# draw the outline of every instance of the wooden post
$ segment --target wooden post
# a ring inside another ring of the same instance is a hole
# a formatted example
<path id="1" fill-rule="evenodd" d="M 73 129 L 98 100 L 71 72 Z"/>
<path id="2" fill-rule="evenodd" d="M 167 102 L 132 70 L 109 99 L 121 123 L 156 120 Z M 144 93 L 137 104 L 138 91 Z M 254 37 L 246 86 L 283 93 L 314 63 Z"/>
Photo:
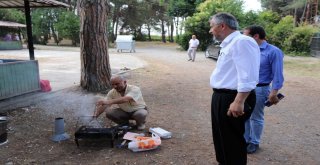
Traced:
<path id="1" fill-rule="evenodd" d="M 34 56 L 34 49 L 33 42 L 32 31 L 31 18 L 30 11 L 29 0 L 24 0 L 24 4 L 26 20 L 27 34 L 29 54 L 30 60 L 34 60 L 35 59 Z"/>

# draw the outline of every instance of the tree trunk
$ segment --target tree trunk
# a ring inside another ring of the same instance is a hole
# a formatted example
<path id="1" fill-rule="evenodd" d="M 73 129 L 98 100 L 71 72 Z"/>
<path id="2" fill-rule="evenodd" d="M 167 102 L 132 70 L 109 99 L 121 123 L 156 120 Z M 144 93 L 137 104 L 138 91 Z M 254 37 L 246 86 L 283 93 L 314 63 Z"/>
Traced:
<path id="1" fill-rule="evenodd" d="M 115 39 L 114 37 L 115 41 L 117 39 L 118 27 L 119 21 L 119 17 L 117 17 L 115 27 L 115 31 L 114 35 L 115 33 Z"/>
<path id="2" fill-rule="evenodd" d="M 307 7 L 307 3 L 306 1 L 302 15 L 300 19 L 300 23 L 303 23 L 306 19 L 305 20 L 305 15 Z"/>
<path id="3" fill-rule="evenodd" d="M 170 43 L 171 41 L 171 37 L 170 32 L 171 34 L 170 27 L 170 22 L 168 20 L 167 25 L 168 37 Z"/>
<path id="4" fill-rule="evenodd" d="M 120 9 L 120 7 L 116 6 L 115 5 L 116 9 L 114 11 L 112 21 L 112 33 L 111 42 L 114 43 L 116 39 L 117 35 L 118 28 L 118 24 Z"/>
<path id="5" fill-rule="evenodd" d="M 173 32 L 174 34 L 174 21 L 175 20 L 171 19 L 171 26 L 170 24 L 171 30 L 170 29 L 171 33 L 170 31 L 171 38 L 170 42 L 173 43 L 174 41 Z"/>
<path id="6" fill-rule="evenodd" d="M 297 10 L 298 10 L 296 6 L 294 9 L 294 27 L 298 27 L 298 19 Z"/>
<path id="7" fill-rule="evenodd" d="M 165 35 L 166 33 L 164 25 L 164 21 L 162 20 L 161 19 L 161 24 L 162 38 L 162 42 L 165 43 L 166 43 L 166 36 Z"/>
<path id="8" fill-rule="evenodd" d="M 108 39 L 111 39 L 111 43 L 114 43 L 115 39 L 115 30 L 114 32 L 115 24 L 115 18 L 112 19 L 112 24 L 111 29 L 112 27 L 111 32 L 111 38 Z"/>
<path id="9" fill-rule="evenodd" d="M 52 33 L 52 35 L 57 46 L 58 45 L 59 45 L 60 40 L 59 40 L 57 35 L 56 34 L 53 24 L 50 25 L 50 26 Z M 51 37 L 50 36 L 50 38 L 51 38 Z"/>
<path id="10" fill-rule="evenodd" d="M 111 70 L 109 62 L 108 46 L 107 29 L 107 13 L 109 9 L 106 0 L 79 0 L 80 10 L 80 16 L 81 26 L 80 30 L 81 66 L 81 79 L 80 83 L 81 87 L 89 91 L 95 92 L 104 91 L 111 88 L 110 80 L 111 76 Z"/>
<path id="11" fill-rule="evenodd" d="M 182 35 L 183 27 L 184 26 L 180 26 L 180 35 Z M 186 22 L 185 21 L 185 17 L 182 17 L 182 23 Z"/>
<path id="12" fill-rule="evenodd" d="M 176 36 L 177 38 L 175 39 L 179 40 L 179 17 L 177 17 L 177 19 L 175 23 L 176 23 Z"/>
<path id="13" fill-rule="evenodd" d="M 147 24 L 148 38 L 149 41 L 151 41 L 151 28 L 149 24 Z"/>

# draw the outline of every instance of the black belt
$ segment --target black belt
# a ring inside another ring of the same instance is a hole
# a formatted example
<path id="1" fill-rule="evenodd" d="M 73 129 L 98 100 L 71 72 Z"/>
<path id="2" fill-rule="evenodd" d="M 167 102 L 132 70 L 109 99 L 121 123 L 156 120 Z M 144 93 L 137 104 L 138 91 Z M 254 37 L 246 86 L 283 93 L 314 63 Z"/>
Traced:
<path id="1" fill-rule="evenodd" d="M 258 87 L 269 86 L 270 83 L 260 83 L 256 85 Z"/>
<path id="2" fill-rule="evenodd" d="M 213 88 L 213 91 L 217 93 L 222 93 L 233 94 L 237 94 L 238 93 L 237 90 L 225 89 L 219 89 Z"/>

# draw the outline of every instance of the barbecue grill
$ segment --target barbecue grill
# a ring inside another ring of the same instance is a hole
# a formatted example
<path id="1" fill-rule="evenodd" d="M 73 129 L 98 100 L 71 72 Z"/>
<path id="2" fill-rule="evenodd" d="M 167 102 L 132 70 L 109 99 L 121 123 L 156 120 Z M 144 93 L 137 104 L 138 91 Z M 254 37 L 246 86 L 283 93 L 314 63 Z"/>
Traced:
<path id="1" fill-rule="evenodd" d="M 78 119 L 77 126 L 79 125 L 79 126 L 74 135 L 75 137 L 75 142 L 78 148 L 79 146 L 79 141 L 82 140 L 98 141 L 101 140 L 107 142 L 109 142 L 110 145 L 113 149 L 115 142 L 119 139 L 123 137 L 123 135 L 132 127 L 125 125 L 120 125 L 112 127 L 106 128 L 102 127 L 97 120 L 97 119 L 91 117 L 90 121 L 84 122 L 83 118 L 79 120 Z"/>

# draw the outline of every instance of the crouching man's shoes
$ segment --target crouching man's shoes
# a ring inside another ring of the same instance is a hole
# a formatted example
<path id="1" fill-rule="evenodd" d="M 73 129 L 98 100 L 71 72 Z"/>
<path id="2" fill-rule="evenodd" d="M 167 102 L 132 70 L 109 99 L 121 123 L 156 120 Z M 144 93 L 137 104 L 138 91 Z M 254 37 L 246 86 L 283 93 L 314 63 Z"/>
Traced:
<path id="1" fill-rule="evenodd" d="M 247 146 L 247 152 L 248 154 L 252 154 L 256 152 L 258 150 L 259 146 L 258 144 L 249 143 Z"/>

